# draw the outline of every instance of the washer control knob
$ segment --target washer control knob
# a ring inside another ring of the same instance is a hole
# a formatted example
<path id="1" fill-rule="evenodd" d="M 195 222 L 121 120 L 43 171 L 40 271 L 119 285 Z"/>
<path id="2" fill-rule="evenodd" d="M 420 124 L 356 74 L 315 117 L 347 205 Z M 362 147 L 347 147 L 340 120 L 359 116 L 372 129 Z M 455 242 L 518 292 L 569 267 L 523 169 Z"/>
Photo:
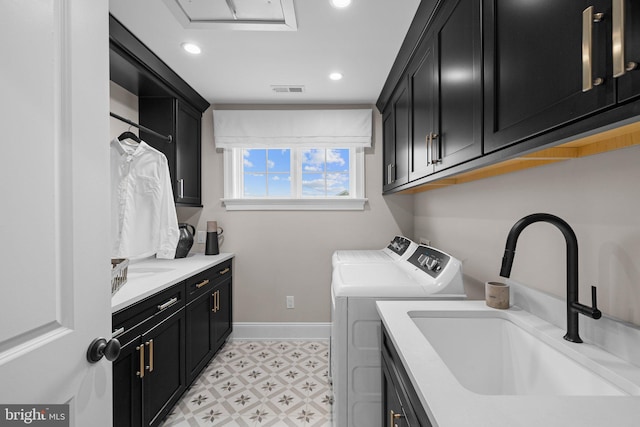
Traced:
<path id="1" fill-rule="evenodd" d="M 429 256 L 425 255 L 426 254 L 421 254 L 418 259 L 419 266 L 424 268 L 427 263 L 428 263 L 430 259 Z"/>
<path id="2" fill-rule="evenodd" d="M 434 258 L 429 258 L 426 264 L 427 269 L 431 271 L 438 271 L 440 264 L 438 260 Z"/>

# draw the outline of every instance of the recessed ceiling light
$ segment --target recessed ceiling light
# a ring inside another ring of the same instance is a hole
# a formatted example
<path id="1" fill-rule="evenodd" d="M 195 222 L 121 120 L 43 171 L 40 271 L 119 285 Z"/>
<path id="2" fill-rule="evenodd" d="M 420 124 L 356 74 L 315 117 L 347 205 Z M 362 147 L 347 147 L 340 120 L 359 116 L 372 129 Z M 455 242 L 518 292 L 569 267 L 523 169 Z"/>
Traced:
<path id="1" fill-rule="evenodd" d="M 329 75 L 329 77 L 330 79 L 336 81 L 340 80 L 344 77 L 343 76 L 341 73 L 337 72 L 334 72 Z"/>
<path id="2" fill-rule="evenodd" d="M 187 52 L 195 55 L 196 54 L 200 54 L 202 49 L 198 46 L 192 43 L 182 43 L 182 48 Z"/>
<path id="3" fill-rule="evenodd" d="M 351 0 L 330 0 L 331 5 L 336 8 L 344 8 L 350 5 L 351 4 Z"/>

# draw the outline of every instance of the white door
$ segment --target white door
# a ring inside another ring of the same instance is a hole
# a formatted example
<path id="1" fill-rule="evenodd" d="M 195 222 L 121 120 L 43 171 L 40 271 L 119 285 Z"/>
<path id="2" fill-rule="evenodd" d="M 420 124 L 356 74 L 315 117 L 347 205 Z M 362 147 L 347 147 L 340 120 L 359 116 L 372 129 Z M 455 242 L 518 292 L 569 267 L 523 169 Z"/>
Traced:
<path id="1" fill-rule="evenodd" d="M 0 405 L 21 404 L 26 412 L 35 404 L 70 404 L 70 426 L 111 427 L 111 363 L 104 359 L 94 364 L 87 363 L 86 352 L 91 341 L 98 336 L 110 337 L 110 272 L 108 238 L 109 217 L 108 102 L 108 2 L 104 0 L 7 0 L 0 2 L 0 126 L 3 141 L 0 145 L 0 342 Z M 3 422 L 4 411 L 0 411 L 0 426 Z"/>

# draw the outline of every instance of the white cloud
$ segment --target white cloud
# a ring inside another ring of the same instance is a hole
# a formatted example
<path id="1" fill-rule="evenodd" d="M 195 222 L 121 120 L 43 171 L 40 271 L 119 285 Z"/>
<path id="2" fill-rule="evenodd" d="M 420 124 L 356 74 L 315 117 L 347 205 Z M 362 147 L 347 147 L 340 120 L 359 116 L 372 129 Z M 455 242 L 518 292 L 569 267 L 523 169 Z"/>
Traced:
<path id="1" fill-rule="evenodd" d="M 271 160 L 269 160 L 268 159 L 267 164 L 268 169 L 271 169 L 275 167 L 275 162 Z"/>

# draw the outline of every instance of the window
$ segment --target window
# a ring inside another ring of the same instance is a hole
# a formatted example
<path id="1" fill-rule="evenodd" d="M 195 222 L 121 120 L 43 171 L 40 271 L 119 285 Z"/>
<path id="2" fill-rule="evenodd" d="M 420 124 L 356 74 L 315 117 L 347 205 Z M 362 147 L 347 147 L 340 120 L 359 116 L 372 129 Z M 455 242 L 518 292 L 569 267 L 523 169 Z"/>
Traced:
<path id="1" fill-rule="evenodd" d="M 273 209 L 325 209 L 329 210 L 342 209 L 363 209 L 365 200 L 363 196 L 364 152 L 363 148 L 273 148 L 235 148 L 225 150 L 225 196 L 224 200 L 227 210 Z"/>
<path id="2" fill-rule="evenodd" d="M 364 197 L 364 148 L 371 145 L 371 110 L 338 110 L 228 110 L 214 111 L 214 131 L 217 148 L 224 150 L 224 161 L 225 193 L 223 201 L 228 210 L 288 210 L 292 209 L 319 210 L 362 210 L 366 201 Z"/>

